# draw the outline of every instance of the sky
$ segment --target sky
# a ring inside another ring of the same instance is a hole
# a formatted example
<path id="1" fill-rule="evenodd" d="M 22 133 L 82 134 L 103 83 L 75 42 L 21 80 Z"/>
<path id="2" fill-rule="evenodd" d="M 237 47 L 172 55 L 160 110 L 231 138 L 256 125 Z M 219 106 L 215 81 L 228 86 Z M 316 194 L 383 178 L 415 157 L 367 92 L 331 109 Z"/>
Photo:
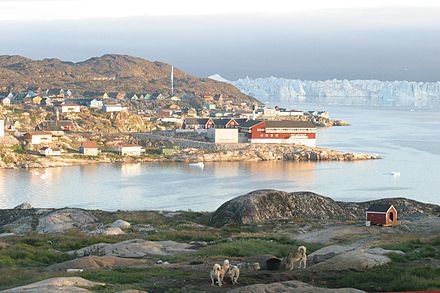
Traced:
<path id="1" fill-rule="evenodd" d="M 274 76 L 280 77 L 317 80 L 330 79 L 366 79 L 432 81 L 439 81 L 440 56 L 440 1 L 422 0 L 378 0 L 362 1 L 330 0 L 285 1 L 275 0 L 233 1 L 171 0 L 151 1 L 129 0 L 0 0 L 0 55 L 22 55 L 33 59 L 54 58 L 75 62 L 109 53 L 135 55 L 149 60 L 166 62 L 198 76 L 207 76 L 217 73 L 228 79 Z"/>

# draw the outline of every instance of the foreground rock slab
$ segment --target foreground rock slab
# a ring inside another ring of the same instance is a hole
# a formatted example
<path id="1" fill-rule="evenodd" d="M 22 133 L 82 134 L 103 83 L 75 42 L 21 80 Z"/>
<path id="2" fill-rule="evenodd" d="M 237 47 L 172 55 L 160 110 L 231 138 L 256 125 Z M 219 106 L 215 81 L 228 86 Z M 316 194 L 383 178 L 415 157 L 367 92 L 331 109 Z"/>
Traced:
<path id="1" fill-rule="evenodd" d="M 381 248 L 362 248 L 361 246 L 354 244 L 345 246 L 341 245 L 334 245 L 328 246 L 316 251 L 308 256 L 308 260 L 314 264 L 311 268 L 312 271 L 348 271 L 346 270 L 362 271 L 376 266 L 380 266 L 388 263 L 392 260 L 387 256 L 390 252 L 401 255 L 405 254 L 402 251 L 388 250 Z"/>
<path id="2" fill-rule="evenodd" d="M 126 258 L 141 258 L 145 256 L 151 255 L 155 256 L 170 255 L 177 253 L 192 252 L 197 250 L 192 249 L 193 245 L 185 243 L 181 243 L 172 241 L 149 241 L 141 239 L 134 239 L 112 244 L 104 243 L 100 243 L 77 250 L 68 252 L 79 257 L 92 255 L 107 256 L 114 256 Z"/>
<path id="3" fill-rule="evenodd" d="M 69 269 L 77 269 L 90 270 L 107 268 L 118 267 L 143 266 L 152 264 L 148 260 L 140 259 L 136 259 L 124 258 L 112 256 L 86 256 L 88 257 L 83 257 L 52 265 L 46 268 L 47 271 L 66 271 Z"/>
<path id="4" fill-rule="evenodd" d="M 78 277 L 61 277 L 59 278 L 53 278 L 34 283 L 27 285 L 6 290 L 0 292 L 8 293 L 23 292 L 39 293 L 43 292 L 47 293 L 58 292 L 70 292 L 74 293 L 79 292 L 93 292 L 84 288 L 91 288 L 99 286 L 105 286 L 105 283 L 101 283 L 89 281 L 85 279 Z"/>
<path id="5" fill-rule="evenodd" d="M 242 287 L 227 291 L 229 293 L 277 293 L 281 292 L 286 293 L 322 293 L 326 292 L 341 293 L 364 293 L 366 292 L 361 290 L 350 288 L 331 289 L 315 287 L 308 284 L 297 281 L 284 281 L 286 282 L 281 282 L 266 284 L 258 284 Z"/>
<path id="6" fill-rule="evenodd" d="M 50 233 L 63 232 L 73 228 L 78 228 L 80 229 L 85 228 L 97 221 L 97 218 L 89 211 L 81 209 L 68 208 L 52 211 L 44 215 L 39 218 L 39 223 L 36 229 L 37 233 Z"/>

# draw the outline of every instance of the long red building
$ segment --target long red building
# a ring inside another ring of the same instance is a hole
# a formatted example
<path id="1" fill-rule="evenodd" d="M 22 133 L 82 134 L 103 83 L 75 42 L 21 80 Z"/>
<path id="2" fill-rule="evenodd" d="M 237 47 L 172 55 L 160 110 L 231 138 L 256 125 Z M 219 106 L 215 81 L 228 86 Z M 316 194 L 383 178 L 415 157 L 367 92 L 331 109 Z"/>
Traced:
<path id="1" fill-rule="evenodd" d="M 240 132 L 246 134 L 249 142 L 254 143 L 274 143 L 285 144 L 283 143 L 300 144 L 312 147 L 316 147 L 316 127 L 312 122 L 306 121 L 272 121 L 252 120 L 239 125 Z"/>

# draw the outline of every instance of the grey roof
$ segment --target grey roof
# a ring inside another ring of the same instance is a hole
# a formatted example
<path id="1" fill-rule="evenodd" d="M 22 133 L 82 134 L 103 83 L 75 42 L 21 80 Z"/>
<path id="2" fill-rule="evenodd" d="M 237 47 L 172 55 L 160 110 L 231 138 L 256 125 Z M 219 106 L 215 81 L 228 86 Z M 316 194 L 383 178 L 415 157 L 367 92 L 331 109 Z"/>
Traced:
<path id="1" fill-rule="evenodd" d="M 282 121 L 266 121 L 266 128 L 316 128 L 316 127 L 312 122 L 308 121 L 295 121 L 286 120 Z"/>
<path id="2" fill-rule="evenodd" d="M 210 118 L 186 118 L 185 120 L 185 124 L 188 125 L 204 125 L 208 122 Z"/>
<path id="3" fill-rule="evenodd" d="M 393 205 L 389 204 L 373 204 L 368 207 L 367 211 L 372 212 L 384 212 L 384 213 L 388 211 L 388 209 Z"/>
<path id="4" fill-rule="evenodd" d="M 229 119 L 224 119 L 218 118 L 220 119 L 213 119 L 214 124 L 218 126 L 226 126 L 231 120 L 235 120 L 233 118 Z"/>
<path id="5" fill-rule="evenodd" d="M 245 128 L 249 128 L 254 126 L 264 121 L 260 120 L 249 120 L 249 121 L 239 124 L 239 127 Z"/>

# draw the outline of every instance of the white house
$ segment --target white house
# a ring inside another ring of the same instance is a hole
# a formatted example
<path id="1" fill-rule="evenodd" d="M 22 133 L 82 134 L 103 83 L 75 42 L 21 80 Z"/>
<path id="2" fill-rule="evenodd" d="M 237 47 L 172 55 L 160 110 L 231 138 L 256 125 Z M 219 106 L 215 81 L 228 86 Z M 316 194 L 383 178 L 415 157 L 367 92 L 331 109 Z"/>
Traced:
<path id="1" fill-rule="evenodd" d="M 53 149 L 49 147 L 43 147 L 39 149 L 39 153 L 44 156 L 61 156 L 61 150 L 59 149 Z"/>
<path id="2" fill-rule="evenodd" d="M 28 132 L 24 134 L 24 139 L 33 145 L 44 143 L 48 143 L 52 142 L 53 138 L 52 133 L 50 132 Z"/>
<path id="3" fill-rule="evenodd" d="M 81 106 L 77 104 L 60 104 L 62 105 L 58 105 L 57 108 L 62 113 L 79 113 L 81 110 Z"/>
<path id="4" fill-rule="evenodd" d="M 117 148 L 117 152 L 119 155 L 126 156 L 140 156 L 143 152 L 144 151 L 141 146 L 134 144 L 128 144 L 126 145 L 122 145 Z"/>
<path id="5" fill-rule="evenodd" d="M 107 104 L 102 107 L 102 111 L 107 112 L 120 112 L 126 110 L 127 110 L 127 108 L 122 106 L 123 105 L 117 104 Z"/>
<path id="6" fill-rule="evenodd" d="M 238 129 L 236 128 L 211 128 L 207 130 L 207 135 L 209 139 L 215 143 L 238 143 Z"/>
<path id="7" fill-rule="evenodd" d="M 79 152 L 82 154 L 90 156 L 97 156 L 99 153 L 98 145 L 97 145 L 96 141 L 85 141 L 84 143 L 83 141 L 79 149 Z"/>
<path id="8" fill-rule="evenodd" d="M 11 104 L 11 99 L 8 97 L 6 97 L 2 99 L 2 103 L 4 106 L 8 106 L 8 108 Z"/>

